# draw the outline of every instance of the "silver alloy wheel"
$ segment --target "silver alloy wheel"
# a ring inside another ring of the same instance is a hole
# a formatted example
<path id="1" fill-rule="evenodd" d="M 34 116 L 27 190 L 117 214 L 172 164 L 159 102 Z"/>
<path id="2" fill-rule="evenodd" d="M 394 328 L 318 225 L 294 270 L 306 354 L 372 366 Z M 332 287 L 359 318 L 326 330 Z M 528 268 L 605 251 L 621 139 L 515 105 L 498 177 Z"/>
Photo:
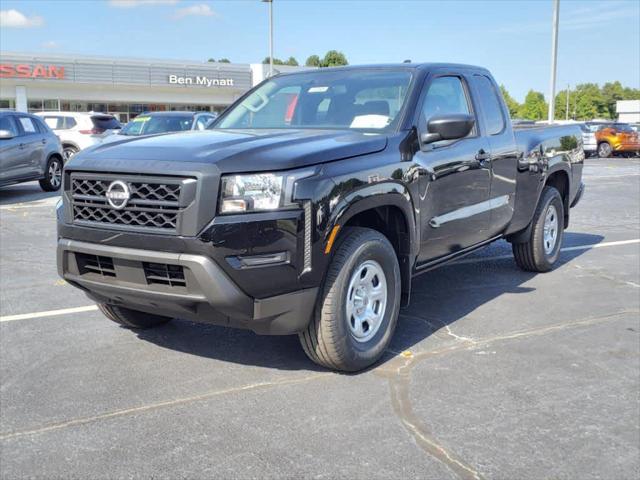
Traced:
<path id="1" fill-rule="evenodd" d="M 56 188 L 61 184 L 62 169 L 59 161 L 55 160 L 50 163 L 49 169 L 49 179 L 52 186 Z"/>
<path id="2" fill-rule="evenodd" d="M 67 148 L 63 150 L 63 155 L 65 163 L 69 160 L 74 156 L 76 152 L 75 149 L 71 148 Z"/>
<path id="3" fill-rule="evenodd" d="M 610 155 L 612 150 L 610 145 L 607 143 L 603 143 L 599 145 L 598 150 L 598 156 L 601 157 L 605 158 L 609 156 Z"/>
<path id="4" fill-rule="evenodd" d="M 553 251 L 557 242 L 558 228 L 558 216 L 557 211 L 554 205 L 550 204 L 547 208 L 545 215 L 543 240 L 545 253 L 549 256 Z"/>
<path id="5" fill-rule="evenodd" d="M 346 318 L 351 334 L 357 342 L 365 342 L 371 339 L 378 331 L 384 317 L 388 295 L 386 277 L 380 264 L 373 260 L 367 260 L 357 267 L 351 277 L 347 291 L 346 308 Z"/>

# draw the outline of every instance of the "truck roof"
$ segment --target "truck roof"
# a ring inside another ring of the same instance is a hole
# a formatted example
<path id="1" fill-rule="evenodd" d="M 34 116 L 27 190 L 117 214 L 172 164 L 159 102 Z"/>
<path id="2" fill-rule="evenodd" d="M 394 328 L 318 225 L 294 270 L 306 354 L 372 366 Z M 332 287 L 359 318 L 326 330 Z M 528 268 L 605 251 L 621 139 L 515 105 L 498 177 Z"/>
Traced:
<path id="1" fill-rule="evenodd" d="M 354 65 L 341 66 L 320 68 L 320 69 L 307 70 L 299 72 L 285 72 L 278 74 L 278 76 L 308 74 L 320 72 L 325 72 L 351 70 L 382 69 L 401 69 L 424 70 L 441 69 L 474 70 L 490 73 L 485 67 L 465 64 L 447 63 L 431 63 L 425 62 L 423 63 L 398 63 L 376 64 Z"/>

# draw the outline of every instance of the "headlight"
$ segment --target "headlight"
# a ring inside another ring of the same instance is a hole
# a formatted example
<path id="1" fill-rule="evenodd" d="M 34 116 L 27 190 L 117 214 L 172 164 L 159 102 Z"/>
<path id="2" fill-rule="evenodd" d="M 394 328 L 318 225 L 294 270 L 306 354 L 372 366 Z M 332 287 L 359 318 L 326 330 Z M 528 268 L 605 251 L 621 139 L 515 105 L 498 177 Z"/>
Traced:
<path id="1" fill-rule="evenodd" d="M 286 173 L 264 173 L 244 175 L 228 175 L 222 177 L 220 213 L 232 213 L 255 212 L 291 208 L 297 206 L 293 199 L 294 195 L 295 181 L 309 176 L 314 173 L 313 168 Z"/>

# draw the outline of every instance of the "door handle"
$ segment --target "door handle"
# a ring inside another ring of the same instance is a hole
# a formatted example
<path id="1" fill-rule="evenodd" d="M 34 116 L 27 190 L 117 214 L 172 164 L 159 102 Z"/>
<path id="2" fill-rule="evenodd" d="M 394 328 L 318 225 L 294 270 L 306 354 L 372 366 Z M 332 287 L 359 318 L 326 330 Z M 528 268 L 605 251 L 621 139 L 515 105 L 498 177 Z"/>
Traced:
<path id="1" fill-rule="evenodd" d="M 475 154 L 475 159 L 477 163 L 480 167 L 485 167 L 490 164 L 491 158 L 491 154 L 483 149 L 481 149 Z"/>

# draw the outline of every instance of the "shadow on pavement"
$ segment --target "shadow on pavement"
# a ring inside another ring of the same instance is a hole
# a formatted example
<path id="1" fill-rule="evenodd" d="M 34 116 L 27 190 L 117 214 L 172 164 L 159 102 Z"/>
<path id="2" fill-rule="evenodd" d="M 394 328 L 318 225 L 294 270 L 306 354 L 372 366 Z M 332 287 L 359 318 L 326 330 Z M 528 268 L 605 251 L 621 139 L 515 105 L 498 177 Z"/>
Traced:
<path id="1" fill-rule="evenodd" d="M 8 205 L 25 202 L 31 202 L 60 196 L 60 191 L 54 192 L 44 192 L 40 187 L 38 182 L 29 182 L 25 183 L 17 184 L 3 187 L 0 187 L 0 205 Z"/>
<path id="2" fill-rule="evenodd" d="M 414 279 L 412 289 L 412 300 L 409 306 L 401 310 L 401 316 L 390 348 L 396 351 L 408 350 L 441 328 L 452 324 L 474 311 L 478 307 L 497 298 L 506 293 L 526 294 L 534 289 L 522 285 L 537 274 L 521 271 L 512 259 L 494 259 L 478 257 L 471 263 L 451 264 L 432 271 Z M 227 362 L 286 370 L 323 370 L 305 357 L 296 336 L 261 336 L 249 331 L 238 330 L 177 320 L 159 328 L 138 332 L 139 338 L 166 348 Z M 590 245 L 602 242 L 603 236 L 568 232 L 565 235 L 565 245 Z M 575 250 L 561 253 L 559 268 L 588 250 Z M 424 321 L 404 322 L 402 316 L 410 316 Z M 505 244 L 500 254 L 510 253 Z M 389 360 L 388 356 L 381 361 Z"/>

